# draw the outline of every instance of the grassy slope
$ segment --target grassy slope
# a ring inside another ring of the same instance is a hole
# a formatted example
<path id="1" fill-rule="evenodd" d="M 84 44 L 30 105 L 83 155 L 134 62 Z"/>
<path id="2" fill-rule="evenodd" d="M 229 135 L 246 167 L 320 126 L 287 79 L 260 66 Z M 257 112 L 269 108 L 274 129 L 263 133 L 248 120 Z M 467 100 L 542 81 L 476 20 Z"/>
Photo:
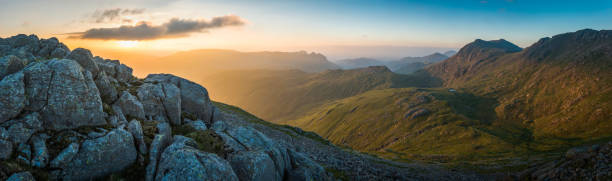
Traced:
<path id="1" fill-rule="evenodd" d="M 290 123 L 292 125 L 316 132 L 327 138 L 335 144 L 349 146 L 355 149 L 384 156 L 393 159 L 418 159 L 442 161 L 481 159 L 487 157 L 496 157 L 521 152 L 522 147 L 516 142 L 512 142 L 512 134 L 502 135 L 493 135 L 487 128 L 499 126 L 491 122 L 495 116 L 491 106 L 495 101 L 464 93 L 452 93 L 444 89 L 395 88 L 395 89 L 376 90 L 330 103 L 315 110 L 309 115 Z M 431 113 L 424 116 L 414 118 L 406 115 L 413 110 L 425 108 Z"/>

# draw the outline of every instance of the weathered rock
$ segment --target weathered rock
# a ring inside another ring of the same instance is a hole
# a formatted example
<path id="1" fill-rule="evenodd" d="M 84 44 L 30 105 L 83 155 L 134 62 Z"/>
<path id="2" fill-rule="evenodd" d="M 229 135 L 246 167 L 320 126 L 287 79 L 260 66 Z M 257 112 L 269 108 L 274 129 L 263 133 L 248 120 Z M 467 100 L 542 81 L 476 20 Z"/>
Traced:
<path id="1" fill-rule="evenodd" d="M 102 99 L 102 101 L 109 104 L 113 102 L 117 99 L 117 91 L 111 84 L 111 83 L 105 73 L 106 72 L 100 71 L 95 80 L 95 83 L 99 91 L 100 91 L 100 95 Z"/>
<path id="2" fill-rule="evenodd" d="M 135 120 L 131 120 L 128 125 L 128 129 L 135 139 L 138 147 L 138 152 L 139 150 L 141 154 L 146 155 L 147 153 L 147 149 L 146 144 L 144 141 L 144 136 L 143 132 L 142 127 L 139 121 Z"/>
<path id="3" fill-rule="evenodd" d="M 79 149 L 79 144 L 77 143 L 72 143 L 65 148 L 57 155 L 55 159 L 53 159 L 50 163 L 50 167 L 55 168 L 60 168 L 71 161 L 77 154 Z"/>
<path id="4" fill-rule="evenodd" d="M 289 171 L 288 176 L 288 180 L 302 181 L 303 180 L 331 180 L 327 176 L 324 168 L 320 165 L 313 161 L 302 153 L 296 152 L 290 149 L 288 152 L 291 158 L 292 170 Z"/>
<path id="5" fill-rule="evenodd" d="M 275 167 L 274 161 L 270 158 L 268 154 L 263 151 L 259 150 L 260 151 L 253 151 L 241 152 L 231 155 L 229 159 L 228 159 L 233 169 L 240 180 L 266 181 L 281 180 L 283 179 L 278 177 L 277 171 Z"/>
<path id="6" fill-rule="evenodd" d="M 33 137 L 32 138 L 33 153 L 32 157 L 31 164 L 34 167 L 42 168 L 46 167 L 49 161 L 49 153 L 46 146 L 46 140 L 47 135 L 41 134 Z"/>
<path id="7" fill-rule="evenodd" d="M 148 119 L 150 119 L 167 122 L 168 120 L 165 111 L 166 111 L 162 101 L 165 97 L 161 85 L 157 84 L 143 84 L 138 90 L 137 96 L 142 104 L 144 109 L 145 115 Z"/>
<path id="8" fill-rule="evenodd" d="M 48 91 L 47 104 L 41 111 L 45 126 L 49 129 L 56 130 L 69 129 L 84 126 L 94 126 L 106 124 L 105 115 L 102 109 L 102 102 L 97 88 L 89 71 L 85 71 L 79 64 L 72 60 L 62 59 L 54 59 L 47 63 L 49 67 L 53 72 Z"/>
<path id="9" fill-rule="evenodd" d="M 25 91 L 27 99 L 25 109 L 32 111 L 38 111 L 42 109 L 47 103 L 49 86 L 51 81 L 53 72 L 46 63 L 38 62 L 34 62 L 24 69 L 24 74 L 25 82 L 28 82 L 25 86 Z"/>
<path id="10" fill-rule="evenodd" d="M 96 63 L 94 62 L 92 53 L 89 50 L 81 48 L 76 48 L 65 58 L 73 60 L 77 62 L 86 70 L 88 70 L 93 75 L 98 75 L 99 69 Z"/>
<path id="11" fill-rule="evenodd" d="M 132 73 L 133 69 L 123 64 L 118 64 L 120 65 L 115 66 L 116 73 L 115 77 L 118 81 L 123 82 L 128 82 L 132 79 L 133 79 Z"/>
<path id="12" fill-rule="evenodd" d="M 10 176 L 6 181 L 36 181 L 32 174 L 30 172 L 26 171 L 27 172 L 22 172 L 16 173 Z"/>
<path id="13" fill-rule="evenodd" d="M 13 149 L 13 144 L 9 141 L 4 139 L 0 139 L 0 148 L 3 148 L 1 149 L 0 150 L 0 160 L 5 160 L 11 158 L 12 153 Z M 0 129 L 4 129 L 2 128 L 0 128 Z"/>
<path id="14" fill-rule="evenodd" d="M 175 136 L 174 141 L 169 147 L 165 149 L 161 156 L 156 174 L 155 180 L 166 180 L 170 179 L 175 180 L 238 180 L 238 179 L 228 162 L 220 158 L 216 154 L 202 152 L 194 148 L 196 144 L 194 141 L 189 138 L 181 136 Z"/>
<path id="15" fill-rule="evenodd" d="M 181 100 L 180 91 L 178 87 L 177 87 L 173 84 L 161 84 L 164 93 L 163 104 L 166 111 L 167 116 L 171 124 L 176 125 L 181 125 Z"/>
<path id="16" fill-rule="evenodd" d="M 271 140 L 266 136 L 252 128 L 250 128 L 239 126 L 241 127 L 232 128 L 227 130 L 228 135 L 235 139 L 238 142 L 245 147 L 250 151 L 255 150 L 262 150 L 268 154 L 275 164 L 277 176 L 275 177 L 280 179 L 284 178 L 285 171 L 291 168 L 291 161 L 287 152 L 287 149 L 279 145 L 275 142 Z"/>
<path id="17" fill-rule="evenodd" d="M 27 62 L 15 56 L 11 55 L 8 56 L 0 57 L 0 80 L 7 75 L 15 73 L 21 70 L 25 67 Z"/>
<path id="18" fill-rule="evenodd" d="M 202 120 L 207 123 L 212 123 L 213 106 L 210 100 L 208 93 L 206 89 L 200 85 L 185 79 L 169 74 L 149 74 L 145 80 L 145 82 L 149 83 L 164 82 L 171 83 L 175 85 L 180 89 L 181 103 L 181 107 L 182 111 L 187 112 L 196 116 L 197 118 Z"/>
<path id="19" fill-rule="evenodd" d="M 113 173 L 118 172 L 126 168 L 135 162 L 137 155 L 137 151 L 135 147 L 133 137 L 129 132 L 122 129 L 114 129 L 107 134 L 106 136 L 91 140 L 87 140 L 83 142 L 78 153 L 70 163 L 66 164 L 61 173 L 60 177 L 65 180 L 87 180 L 101 177 Z"/>
<path id="20" fill-rule="evenodd" d="M 217 132 L 222 132 L 226 130 L 228 126 L 227 125 L 224 121 L 218 121 L 214 122 L 211 126 L 211 129 L 215 130 Z"/>
<path id="21" fill-rule="evenodd" d="M 25 94 L 24 75 L 21 71 L 7 76 L 3 78 L 0 82 L 0 124 L 18 115 L 22 110 L 25 106 Z"/>
<path id="22" fill-rule="evenodd" d="M 38 56 L 45 58 L 63 58 L 68 55 L 70 51 L 67 46 L 62 43 L 59 42 L 57 38 L 53 37 L 52 38 L 40 40 L 40 49 L 37 53 L 37 57 Z"/>
<path id="23" fill-rule="evenodd" d="M 145 118 L 145 114 L 144 110 L 143 105 L 138 99 L 138 98 L 132 95 L 128 92 L 124 90 L 121 94 L 121 96 L 115 104 L 116 106 L 120 107 L 123 114 L 127 116 L 144 120 Z"/>
<path id="24" fill-rule="evenodd" d="M 161 155 L 165 148 L 169 146 L 172 142 L 172 138 L 169 136 L 162 134 L 156 134 L 150 146 L 149 157 L 149 163 L 146 168 L 146 174 L 145 179 L 146 181 L 150 181 L 154 180 L 156 174 L 158 161 L 159 160 Z"/>
<path id="25" fill-rule="evenodd" d="M 207 130 L 207 128 L 203 121 L 199 120 L 195 121 L 193 121 L 188 123 L 187 125 L 192 128 L 199 131 L 203 131 Z"/>
<path id="26" fill-rule="evenodd" d="M 235 152 L 242 151 L 246 151 L 247 149 L 230 136 L 223 132 L 219 131 L 215 131 L 216 134 L 219 135 L 224 142 L 227 147 L 229 148 L 228 152 Z"/>
<path id="27" fill-rule="evenodd" d="M 127 124 L 128 123 L 126 118 L 121 107 L 116 104 L 112 105 L 112 107 L 114 112 L 116 117 L 117 117 L 117 124 L 119 125 L 123 124 Z M 144 112 L 142 112 L 143 118 L 144 116 Z"/>

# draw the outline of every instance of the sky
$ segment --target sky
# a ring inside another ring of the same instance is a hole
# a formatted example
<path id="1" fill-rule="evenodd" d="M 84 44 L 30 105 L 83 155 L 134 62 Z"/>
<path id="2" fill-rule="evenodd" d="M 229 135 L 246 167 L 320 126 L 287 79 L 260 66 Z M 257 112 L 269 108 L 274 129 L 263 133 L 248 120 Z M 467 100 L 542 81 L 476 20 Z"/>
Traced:
<path id="1" fill-rule="evenodd" d="M 527 47 L 541 38 L 587 28 L 596 29 L 612 29 L 612 0 L 573 1 L 567 0 L 454 0 L 450 1 L 434 0 L 415 1 L 349 0 L 310 0 L 306 1 L 282 0 L 110 0 L 81 1 L 73 0 L 30 0 L 26 1 L 0 0 L 0 38 L 21 34 L 36 34 L 43 38 L 57 37 L 71 48 L 84 47 L 99 52 L 130 51 L 162 56 L 173 52 L 197 49 L 232 49 L 242 51 L 297 51 L 302 50 L 322 53 L 332 59 L 361 57 L 392 58 L 407 56 L 420 56 L 439 51 L 456 50 L 477 38 L 488 40 L 503 38 L 522 47 Z"/>

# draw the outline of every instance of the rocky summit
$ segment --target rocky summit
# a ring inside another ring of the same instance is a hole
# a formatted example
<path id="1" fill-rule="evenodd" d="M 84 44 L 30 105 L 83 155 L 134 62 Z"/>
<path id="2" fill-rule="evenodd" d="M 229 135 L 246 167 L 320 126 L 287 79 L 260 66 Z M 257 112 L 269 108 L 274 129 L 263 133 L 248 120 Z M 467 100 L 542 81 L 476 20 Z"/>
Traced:
<path id="1" fill-rule="evenodd" d="M 93 55 L 89 50 L 81 48 L 70 50 L 55 38 L 41 39 L 34 35 L 19 35 L 0 40 L 0 180 L 164 180 L 328 180 L 343 179 L 366 180 L 400 180 L 436 178 L 445 180 L 478 179 L 475 175 L 451 172 L 437 167 L 414 164 L 400 164 L 337 148 L 314 134 L 292 127 L 276 125 L 262 121 L 235 107 L 211 101 L 206 88 L 183 78 L 168 74 L 154 74 L 142 79 L 132 76 L 132 69 L 116 60 L 104 59 Z"/>

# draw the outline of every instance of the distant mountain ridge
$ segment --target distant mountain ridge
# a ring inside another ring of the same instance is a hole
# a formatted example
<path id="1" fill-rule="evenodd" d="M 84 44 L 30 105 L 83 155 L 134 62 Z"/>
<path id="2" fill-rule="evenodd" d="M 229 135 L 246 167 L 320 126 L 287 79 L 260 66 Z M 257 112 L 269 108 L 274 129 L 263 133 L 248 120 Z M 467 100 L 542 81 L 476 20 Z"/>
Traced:
<path id="1" fill-rule="evenodd" d="M 413 73 L 414 71 L 419 70 L 432 63 L 435 63 L 446 59 L 455 54 L 455 51 L 448 51 L 444 54 L 440 53 L 433 53 L 433 54 L 421 57 L 405 57 L 398 60 L 385 61 L 372 58 L 366 58 L 364 57 L 352 59 L 345 59 L 335 62 L 344 69 L 348 69 L 363 68 L 371 66 L 386 66 L 392 71 L 397 73 L 406 74 Z"/>

